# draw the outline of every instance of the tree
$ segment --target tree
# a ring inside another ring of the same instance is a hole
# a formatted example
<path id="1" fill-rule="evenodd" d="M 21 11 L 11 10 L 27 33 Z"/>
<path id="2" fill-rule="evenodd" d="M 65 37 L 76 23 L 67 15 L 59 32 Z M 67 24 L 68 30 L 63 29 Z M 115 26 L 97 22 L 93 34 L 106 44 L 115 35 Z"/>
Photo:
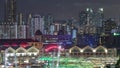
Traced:
<path id="1" fill-rule="evenodd" d="M 115 67 L 116 68 L 120 68 L 120 57 L 119 55 L 119 59 L 118 59 L 116 64 Z"/>

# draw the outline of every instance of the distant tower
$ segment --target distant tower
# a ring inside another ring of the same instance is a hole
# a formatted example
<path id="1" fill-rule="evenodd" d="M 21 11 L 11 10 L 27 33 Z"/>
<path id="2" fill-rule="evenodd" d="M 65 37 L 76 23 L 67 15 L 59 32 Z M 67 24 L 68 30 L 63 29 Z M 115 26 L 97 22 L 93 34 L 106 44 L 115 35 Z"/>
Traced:
<path id="1" fill-rule="evenodd" d="M 37 14 L 37 15 L 32 16 L 30 20 L 31 20 L 29 24 L 28 24 L 30 28 L 29 27 L 30 33 L 30 37 L 34 37 L 34 33 L 38 30 L 40 30 L 44 35 L 44 17 L 42 17 L 42 16 Z"/>
<path id="2" fill-rule="evenodd" d="M 5 22 L 13 22 L 11 23 L 16 22 L 16 0 L 5 0 L 5 13 L 4 18 Z"/>
<path id="3" fill-rule="evenodd" d="M 85 10 L 80 12 L 79 17 L 79 25 L 91 24 L 95 26 L 97 31 L 97 34 L 101 34 L 103 29 L 102 30 L 103 26 L 104 15 L 104 11 L 103 8 L 99 8 L 98 11 L 94 11 L 92 8 L 88 8 Z"/>
<path id="4" fill-rule="evenodd" d="M 91 19 L 89 21 L 89 23 L 92 19 L 93 15 L 93 10 L 90 8 L 86 8 L 86 10 L 81 11 L 79 15 L 79 23 L 80 21 L 79 25 L 84 24 L 88 23 L 87 22 L 87 18 Z"/>
<path id="5" fill-rule="evenodd" d="M 52 14 L 48 14 L 44 16 L 44 25 L 45 29 L 44 27 L 45 31 L 45 34 L 51 34 L 51 29 L 48 28 L 51 28 L 52 23 L 53 25 L 54 18 Z"/>

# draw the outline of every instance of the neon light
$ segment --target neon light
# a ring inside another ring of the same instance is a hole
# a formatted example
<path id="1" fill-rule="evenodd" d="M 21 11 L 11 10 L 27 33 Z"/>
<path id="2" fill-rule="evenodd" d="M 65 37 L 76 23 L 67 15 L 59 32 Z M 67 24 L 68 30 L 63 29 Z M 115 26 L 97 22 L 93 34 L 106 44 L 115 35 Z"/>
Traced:
<path id="1" fill-rule="evenodd" d="M 57 50 L 63 51 L 65 49 L 60 47 L 56 44 L 50 44 L 50 46 L 44 50 L 47 52 L 54 49 L 59 49 Z"/>
<path id="2" fill-rule="evenodd" d="M 48 57 L 41 57 L 43 58 L 39 58 L 39 60 L 48 61 L 52 61 L 52 58 Z"/>
<path id="3" fill-rule="evenodd" d="M 119 33 L 115 33 L 112 35 L 116 36 L 120 35 Z"/>
<path id="4" fill-rule="evenodd" d="M 12 46 L 17 46 L 17 44 L 15 43 L 13 43 Z"/>
<path id="5" fill-rule="evenodd" d="M 4 44 L 5 47 L 9 47 L 10 45 L 7 43 Z"/>
<path id="6" fill-rule="evenodd" d="M 53 49 L 58 49 L 58 46 L 53 46 L 49 47 L 46 49 L 44 50 L 47 52 Z"/>
<path id="7" fill-rule="evenodd" d="M 25 48 L 29 45 L 25 42 L 24 42 L 19 45 L 24 48 Z"/>
<path id="8" fill-rule="evenodd" d="M 83 58 L 79 58 L 78 60 L 78 58 L 64 57 L 65 58 L 61 57 L 59 62 L 60 64 L 59 63 L 59 68 L 93 68 L 97 65 L 93 63 L 95 62 L 91 61 L 87 61 L 87 60 Z M 41 60 L 44 61 L 54 61 L 52 60 L 57 61 L 57 58 L 54 58 L 54 59 L 51 57 L 44 56 L 44 57 L 39 58 L 40 62 Z M 45 66 L 51 67 L 52 63 L 53 62 L 49 62 L 48 63 L 50 64 Z M 53 66 L 54 68 L 57 66 Z"/>

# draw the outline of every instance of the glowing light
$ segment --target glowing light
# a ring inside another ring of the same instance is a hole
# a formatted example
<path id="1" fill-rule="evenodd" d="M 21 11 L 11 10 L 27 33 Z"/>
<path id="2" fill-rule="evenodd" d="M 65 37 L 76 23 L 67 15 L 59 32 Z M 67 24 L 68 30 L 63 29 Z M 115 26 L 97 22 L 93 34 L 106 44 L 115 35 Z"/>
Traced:
<path id="1" fill-rule="evenodd" d="M 60 47 L 62 46 L 58 46 L 57 44 L 49 44 L 47 48 L 44 50 L 47 52 L 54 49 L 59 49 L 57 50 L 63 51 L 65 49 Z"/>
<path id="2" fill-rule="evenodd" d="M 82 54 L 84 50 L 82 49 L 80 51 Z"/>
<path id="3" fill-rule="evenodd" d="M 25 48 L 29 45 L 28 44 L 24 42 L 19 45 L 24 48 Z"/>
<path id="4" fill-rule="evenodd" d="M 4 44 L 5 47 L 9 47 L 9 44 L 7 43 Z"/>
<path id="5" fill-rule="evenodd" d="M 44 50 L 47 52 L 53 49 L 57 49 L 59 47 L 57 46 L 50 46 L 52 47 L 48 47 L 48 48 Z"/>
<path id="6" fill-rule="evenodd" d="M 12 46 L 17 46 L 17 44 L 15 43 L 13 43 Z"/>
<path id="7" fill-rule="evenodd" d="M 103 11 L 103 8 L 99 8 L 100 11 Z"/>
<path id="8" fill-rule="evenodd" d="M 57 65 L 52 67 L 56 68 L 59 67 L 57 68 L 93 68 L 95 66 L 93 62 L 89 61 L 85 61 L 87 60 L 82 58 L 78 59 L 79 58 L 75 59 L 77 58 L 72 58 L 68 57 L 64 58 L 61 57 L 59 63 L 66 63 L 64 64 L 59 64 L 61 65 L 57 64 L 55 64 Z M 43 57 L 39 58 L 40 61 L 53 61 L 51 60 L 57 61 L 58 59 L 59 58 L 54 58 L 54 59 L 50 57 Z M 52 64 L 53 63 L 49 62 L 50 67 Z M 57 66 L 57 67 L 56 67 L 56 66 Z"/>
<path id="9" fill-rule="evenodd" d="M 108 53 L 108 51 L 109 50 L 105 49 L 105 53 Z"/>
<path id="10" fill-rule="evenodd" d="M 94 48 L 93 50 L 94 54 L 96 51 Z"/>
<path id="11" fill-rule="evenodd" d="M 120 35 L 119 33 L 113 33 L 114 36 L 116 36 Z"/>

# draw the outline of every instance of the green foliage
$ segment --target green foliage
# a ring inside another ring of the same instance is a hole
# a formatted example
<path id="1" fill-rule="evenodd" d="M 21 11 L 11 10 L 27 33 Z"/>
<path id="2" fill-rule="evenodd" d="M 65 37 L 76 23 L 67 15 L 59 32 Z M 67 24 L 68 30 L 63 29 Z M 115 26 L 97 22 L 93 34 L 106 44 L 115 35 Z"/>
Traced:
<path id="1" fill-rule="evenodd" d="M 120 68 L 120 55 L 119 58 L 117 61 L 116 65 L 115 66 L 116 68 Z"/>

